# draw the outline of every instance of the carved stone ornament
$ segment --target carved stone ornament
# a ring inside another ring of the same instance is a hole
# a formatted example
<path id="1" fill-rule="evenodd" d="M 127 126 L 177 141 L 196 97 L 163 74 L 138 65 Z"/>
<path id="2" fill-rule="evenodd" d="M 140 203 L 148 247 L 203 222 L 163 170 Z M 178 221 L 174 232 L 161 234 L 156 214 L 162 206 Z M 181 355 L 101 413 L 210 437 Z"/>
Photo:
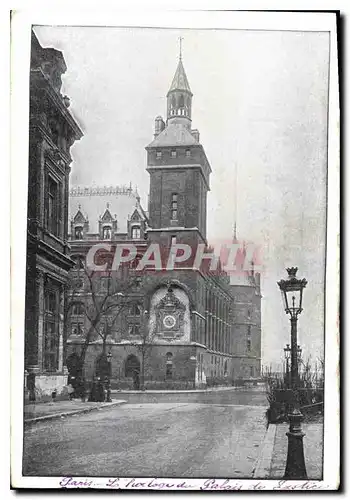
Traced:
<path id="1" fill-rule="evenodd" d="M 174 338 L 184 335 L 184 316 L 186 308 L 184 304 L 175 296 L 173 289 L 169 286 L 167 293 L 156 306 L 156 333 L 164 337 Z"/>

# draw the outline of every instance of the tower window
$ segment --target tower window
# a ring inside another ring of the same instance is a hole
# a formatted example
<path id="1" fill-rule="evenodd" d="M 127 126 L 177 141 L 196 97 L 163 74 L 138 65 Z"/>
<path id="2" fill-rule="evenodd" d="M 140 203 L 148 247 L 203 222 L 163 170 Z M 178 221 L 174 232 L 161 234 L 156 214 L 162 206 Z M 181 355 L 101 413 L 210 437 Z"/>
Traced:
<path id="1" fill-rule="evenodd" d="M 177 214 L 178 216 L 177 210 L 178 206 L 177 205 L 178 196 L 177 193 L 173 193 L 172 195 L 171 202 L 171 219 L 173 220 L 177 220 Z"/>
<path id="2" fill-rule="evenodd" d="M 251 352 L 251 339 L 247 339 L 247 352 Z"/>
<path id="3" fill-rule="evenodd" d="M 139 226 L 133 226 L 131 232 L 131 238 L 134 239 L 140 239 L 141 237 L 141 230 Z"/>
<path id="4" fill-rule="evenodd" d="M 111 239 L 111 228 L 110 226 L 107 226 L 103 227 L 103 234 L 102 236 L 104 240 Z"/>
<path id="5" fill-rule="evenodd" d="M 188 149 L 186 151 L 186 158 L 192 157 L 191 156 L 191 151 L 192 150 Z"/>
<path id="6" fill-rule="evenodd" d="M 172 150 L 171 152 L 171 156 L 172 158 L 176 158 L 177 155 L 176 150 Z"/>
<path id="7" fill-rule="evenodd" d="M 161 151 L 157 151 L 156 154 L 156 159 L 161 159 L 162 157 L 162 152 Z"/>

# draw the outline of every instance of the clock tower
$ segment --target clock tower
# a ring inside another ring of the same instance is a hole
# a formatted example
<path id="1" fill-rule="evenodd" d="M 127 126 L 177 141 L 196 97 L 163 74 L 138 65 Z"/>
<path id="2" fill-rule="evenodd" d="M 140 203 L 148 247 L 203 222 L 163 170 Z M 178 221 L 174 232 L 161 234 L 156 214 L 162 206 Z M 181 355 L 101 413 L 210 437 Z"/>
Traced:
<path id="1" fill-rule="evenodd" d="M 167 247 L 176 239 L 176 243 L 186 243 L 194 247 L 199 243 L 206 243 L 207 193 L 209 189 L 209 180 L 211 168 L 200 140 L 199 131 L 192 128 L 192 94 L 180 54 L 178 65 L 167 95 L 167 116 L 165 121 L 160 115 L 155 120 L 154 140 L 146 147 L 147 153 L 147 170 L 150 175 L 149 220 L 148 238 L 150 242 L 156 241 Z"/>

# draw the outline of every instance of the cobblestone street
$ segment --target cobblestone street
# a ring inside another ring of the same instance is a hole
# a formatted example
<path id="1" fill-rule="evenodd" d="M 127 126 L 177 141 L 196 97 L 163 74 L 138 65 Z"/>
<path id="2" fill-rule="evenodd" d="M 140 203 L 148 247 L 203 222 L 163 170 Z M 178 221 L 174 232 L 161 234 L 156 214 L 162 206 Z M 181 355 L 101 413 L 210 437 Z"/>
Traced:
<path id="1" fill-rule="evenodd" d="M 166 477 L 218 477 L 247 478 L 252 477 L 261 449 L 266 430 L 264 394 L 261 394 L 260 406 L 242 405 L 235 403 L 242 400 L 242 394 L 234 391 L 213 394 L 213 404 L 209 404 L 209 394 L 203 394 L 205 403 L 187 401 L 183 403 L 168 402 L 143 404 L 133 403 L 58 420 L 48 423 L 42 422 L 26 429 L 24 441 L 24 463 L 23 474 L 28 475 L 51 475 L 55 476 L 74 475 L 99 475 L 115 477 L 141 476 Z"/>

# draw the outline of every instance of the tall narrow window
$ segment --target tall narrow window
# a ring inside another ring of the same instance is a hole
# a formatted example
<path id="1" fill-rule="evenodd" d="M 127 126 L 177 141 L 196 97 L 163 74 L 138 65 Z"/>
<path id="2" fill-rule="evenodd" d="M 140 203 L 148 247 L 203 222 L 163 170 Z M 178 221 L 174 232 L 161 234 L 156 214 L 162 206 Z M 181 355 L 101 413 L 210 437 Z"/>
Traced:
<path id="1" fill-rule="evenodd" d="M 139 226 L 133 226 L 131 232 L 131 238 L 134 239 L 140 239 L 141 237 L 141 230 Z"/>
<path id="2" fill-rule="evenodd" d="M 251 339 L 248 338 L 247 341 L 247 352 L 251 352 Z"/>
<path id="3" fill-rule="evenodd" d="M 130 307 L 129 315 L 130 314 L 132 316 L 140 316 L 141 314 L 141 309 L 139 305 L 137 304 L 132 304 Z"/>
<path id="4" fill-rule="evenodd" d="M 166 355 L 166 379 L 172 379 L 173 375 L 173 360 L 172 362 L 173 355 L 171 352 L 167 352 Z"/>
<path id="5" fill-rule="evenodd" d="M 172 379 L 173 375 L 173 365 L 171 364 L 167 364 L 166 367 L 166 379 Z"/>
<path id="6" fill-rule="evenodd" d="M 44 370 L 51 372 L 58 370 L 59 330 L 59 288 L 51 288 L 45 291 L 45 313 L 44 336 Z"/>
<path id="7" fill-rule="evenodd" d="M 173 193 L 172 195 L 171 202 L 171 219 L 173 220 L 177 220 L 178 216 L 178 197 L 177 193 Z"/>
<path id="8" fill-rule="evenodd" d="M 57 235 L 58 233 L 58 185 L 50 176 L 48 182 L 48 195 L 47 218 L 47 225 L 48 229 L 52 234 Z"/>
<path id="9" fill-rule="evenodd" d="M 192 157 L 191 156 L 191 151 L 192 150 L 188 149 L 186 151 L 186 158 Z"/>
<path id="10" fill-rule="evenodd" d="M 112 235 L 111 227 L 110 226 L 106 226 L 104 227 L 103 228 L 103 239 L 107 240 L 110 239 L 111 239 Z"/>
<path id="11" fill-rule="evenodd" d="M 81 227 L 75 227 L 75 239 L 78 240 L 82 240 L 83 238 L 83 228 Z"/>
<path id="12" fill-rule="evenodd" d="M 134 336 L 138 336 L 140 334 L 139 325 L 130 325 L 128 331 L 129 335 Z"/>

